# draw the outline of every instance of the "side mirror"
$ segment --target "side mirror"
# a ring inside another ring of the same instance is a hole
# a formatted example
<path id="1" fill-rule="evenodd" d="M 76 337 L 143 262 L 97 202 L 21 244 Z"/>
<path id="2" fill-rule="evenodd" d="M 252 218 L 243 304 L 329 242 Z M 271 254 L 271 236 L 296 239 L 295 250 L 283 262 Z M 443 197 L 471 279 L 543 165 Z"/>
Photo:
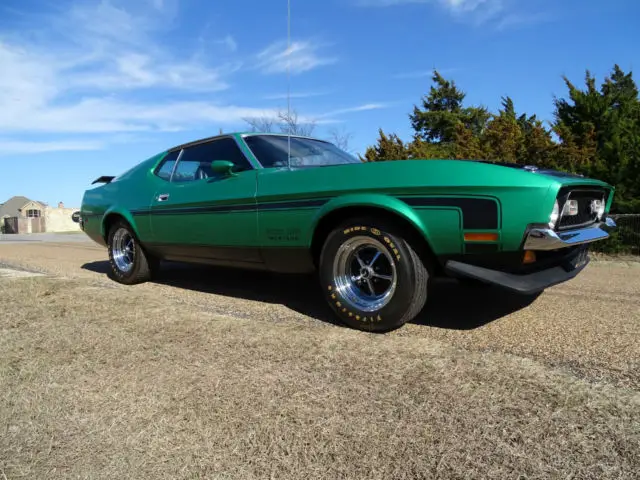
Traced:
<path id="1" fill-rule="evenodd" d="M 222 160 L 216 160 L 211 163 L 211 168 L 213 172 L 226 175 L 235 175 L 233 171 L 232 171 L 235 165 L 230 161 Z"/>
<path id="2" fill-rule="evenodd" d="M 79 223 L 80 221 L 80 213 L 81 212 L 77 211 L 73 213 L 71 218 L 75 223 Z"/>

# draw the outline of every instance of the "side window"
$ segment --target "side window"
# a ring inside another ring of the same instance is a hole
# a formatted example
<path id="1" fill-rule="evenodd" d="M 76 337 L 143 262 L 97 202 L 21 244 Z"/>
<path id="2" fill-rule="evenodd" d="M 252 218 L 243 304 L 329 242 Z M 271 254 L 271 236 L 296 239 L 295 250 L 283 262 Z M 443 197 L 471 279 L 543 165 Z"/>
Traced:
<path id="1" fill-rule="evenodd" d="M 199 170 L 200 166 L 200 162 L 188 160 L 186 161 L 182 159 L 181 160 L 176 168 L 174 174 L 172 178 L 172 182 L 180 182 L 191 181 L 195 180 Z M 188 150 L 186 150 L 182 158 L 187 155 Z"/>
<path id="2" fill-rule="evenodd" d="M 235 142 L 232 138 L 223 138 L 202 144 L 185 149 L 172 179 L 173 182 L 186 182 L 210 178 L 219 177 L 219 174 L 214 173 L 211 168 L 211 163 L 216 160 L 224 160 L 231 161 L 235 166 L 233 172 L 239 172 L 252 169 L 251 165 Z"/>
<path id="3" fill-rule="evenodd" d="M 276 136 L 270 136 L 252 135 L 246 137 L 245 141 L 260 163 L 264 168 L 279 167 L 283 167 L 288 165 L 288 150 L 287 139 Z M 294 145 L 295 139 L 292 139 L 292 150 L 294 150 Z"/>
<path id="4" fill-rule="evenodd" d="M 179 151 L 175 151 L 166 155 L 166 156 L 155 170 L 155 174 L 159 177 L 165 180 L 170 181 L 171 177 L 175 164 L 180 152 Z"/>
<path id="5" fill-rule="evenodd" d="M 252 167 L 248 160 L 242 152 L 233 138 L 224 138 L 226 139 L 221 139 L 213 143 L 214 147 L 212 151 L 213 160 L 227 160 L 232 162 L 235 166 L 233 170 L 234 172 L 238 172 L 252 169 Z"/>

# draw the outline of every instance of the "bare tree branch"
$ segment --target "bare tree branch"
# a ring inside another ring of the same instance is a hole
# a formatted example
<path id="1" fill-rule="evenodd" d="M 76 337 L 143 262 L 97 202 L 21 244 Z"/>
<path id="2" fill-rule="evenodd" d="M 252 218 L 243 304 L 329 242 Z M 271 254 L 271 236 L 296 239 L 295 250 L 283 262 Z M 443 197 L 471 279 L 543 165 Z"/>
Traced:
<path id="1" fill-rule="evenodd" d="M 350 151 L 349 146 L 350 141 L 353 136 L 352 132 L 347 132 L 345 128 L 339 129 L 335 127 L 329 131 L 329 140 L 333 143 L 339 148 L 343 150 L 348 152 Z"/>
<path id="2" fill-rule="evenodd" d="M 277 115 L 280 122 L 280 128 L 282 133 L 289 133 L 292 135 L 311 136 L 315 129 L 317 123 L 313 120 L 307 123 L 300 123 L 299 120 L 297 111 L 292 110 L 290 114 L 286 111 L 279 111 Z"/>
<path id="3" fill-rule="evenodd" d="M 290 114 L 285 110 L 279 110 L 274 116 L 246 117 L 242 119 L 250 126 L 252 132 L 259 132 L 272 133 L 277 129 L 286 134 L 305 136 L 311 136 L 316 128 L 316 121 L 312 120 L 301 124 L 297 111 L 292 110 Z"/>
<path id="4" fill-rule="evenodd" d="M 264 116 L 259 117 L 246 117 L 242 119 L 251 127 L 251 132 L 262 132 L 269 133 L 273 132 L 274 124 L 276 123 L 276 119 L 272 117 Z"/>

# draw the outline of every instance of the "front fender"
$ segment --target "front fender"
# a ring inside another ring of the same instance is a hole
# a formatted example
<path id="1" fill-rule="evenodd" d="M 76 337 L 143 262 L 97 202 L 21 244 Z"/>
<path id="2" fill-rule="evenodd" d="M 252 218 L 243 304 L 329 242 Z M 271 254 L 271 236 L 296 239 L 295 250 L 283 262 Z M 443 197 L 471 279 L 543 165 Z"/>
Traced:
<path id="1" fill-rule="evenodd" d="M 429 234 L 428 227 L 411 207 L 397 198 L 382 194 L 370 193 L 365 194 L 350 194 L 334 198 L 327 203 L 317 212 L 312 221 L 310 239 L 313 235 L 322 219 L 328 215 L 341 209 L 352 207 L 370 207 L 383 209 L 401 217 L 415 227 L 417 231 L 421 233 L 429 244 Z"/>

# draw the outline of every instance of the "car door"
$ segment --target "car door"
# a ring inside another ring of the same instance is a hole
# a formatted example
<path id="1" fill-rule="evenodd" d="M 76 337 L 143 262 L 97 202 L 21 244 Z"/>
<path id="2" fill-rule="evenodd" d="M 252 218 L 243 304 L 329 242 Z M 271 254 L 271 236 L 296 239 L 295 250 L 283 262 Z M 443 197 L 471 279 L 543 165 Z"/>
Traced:
<path id="1" fill-rule="evenodd" d="M 139 239 L 146 244 L 153 241 L 150 209 L 153 203 L 153 199 L 159 186 L 165 185 L 169 182 L 181 150 L 177 150 L 168 152 L 154 170 L 148 177 L 149 181 L 141 182 L 137 189 L 129 189 L 124 193 L 127 198 L 136 198 L 136 202 L 130 202 L 131 208 L 138 231 Z"/>
<path id="2" fill-rule="evenodd" d="M 167 259 L 188 260 L 207 259 L 228 262 L 254 263 L 261 261 L 257 241 L 256 180 L 257 172 L 242 152 L 233 137 L 223 137 L 186 147 L 181 151 L 169 180 L 159 187 L 152 201 L 151 210 L 151 224 L 153 244 Z M 215 161 L 230 161 L 233 165 L 232 171 L 225 173 L 214 172 L 211 164 Z"/>

